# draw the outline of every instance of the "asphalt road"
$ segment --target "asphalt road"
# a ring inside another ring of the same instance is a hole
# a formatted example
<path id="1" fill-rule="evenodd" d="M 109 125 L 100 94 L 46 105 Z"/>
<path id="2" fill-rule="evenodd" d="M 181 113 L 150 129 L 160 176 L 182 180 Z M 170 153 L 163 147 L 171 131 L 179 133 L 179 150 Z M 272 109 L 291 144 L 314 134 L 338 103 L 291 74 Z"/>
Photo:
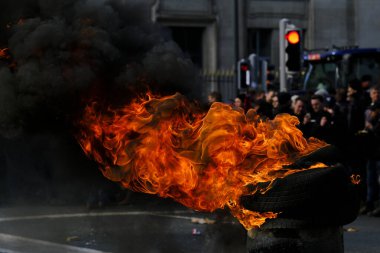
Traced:
<path id="1" fill-rule="evenodd" d="M 157 199 L 151 203 L 147 202 L 121 206 L 114 206 L 91 210 L 81 206 L 68 207 L 60 206 L 30 206 L 4 207 L 0 208 L 0 253 L 19 253 L 30 252 L 45 253 L 78 252 L 99 253 L 103 252 L 126 253 L 145 252 L 149 253 L 170 252 L 188 253 L 201 252 L 246 252 L 246 231 L 236 220 L 228 216 L 218 220 L 215 214 L 195 212 L 170 201 Z M 371 253 L 380 252 L 380 218 L 361 216 L 354 222 L 344 227 L 345 253 Z"/>
<path id="2" fill-rule="evenodd" d="M 168 200 L 163 200 L 161 204 L 157 202 L 123 206 L 117 206 L 88 210 L 84 207 L 56 207 L 46 206 L 6 207 L 0 209 L 0 253 L 33 252 L 43 253 L 62 252 L 126 252 L 130 253 L 139 252 L 181 252 L 185 253 L 202 252 L 245 252 L 246 231 L 236 220 L 228 215 L 215 224 L 216 214 L 194 212 Z"/>
<path id="3" fill-rule="evenodd" d="M 380 252 L 380 217 L 359 216 L 353 223 L 349 224 L 344 227 L 345 231 L 344 235 L 344 239 L 345 253 L 376 253 Z"/>

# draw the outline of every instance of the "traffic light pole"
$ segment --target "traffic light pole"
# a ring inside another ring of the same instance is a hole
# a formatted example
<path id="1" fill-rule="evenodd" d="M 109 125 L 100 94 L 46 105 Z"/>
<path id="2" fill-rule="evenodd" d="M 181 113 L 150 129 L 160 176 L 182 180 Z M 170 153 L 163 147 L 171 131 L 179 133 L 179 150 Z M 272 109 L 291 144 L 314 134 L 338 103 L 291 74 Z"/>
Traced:
<path id="1" fill-rule="evenodd" d="M 279 22 L 279 58 L 280 56 L 279 63 L 279 74 L 280 88 L 280 92 L 285 92 L 287 91 L 287 87 L 285 65 L 285 30 L 286 26 L 289 22 L 289 20 L 287 19 L 281 19 Z"/>
<path id="2" fill-rule="evenodd" d="M 253 83 L 257 82 L 258 70 L 257 64 L 258 60 L 258 58 L 256 54 L 250 54 L 248 57 L 248 61 L 250 62 L 251 66 L 251 82 L 253 82 Z M 253 88 L 256 88 L 255 84 L 254 86 L 253 84 Z"/>
<path id="3" fill-rule="evenodd" d="M 261 63 L 261 80 L 262 88 L 265 93 L 267 92 L 267 83 L 266 85 L 267 79 L 268 63 L 268 61 L 264 60 L 262 60 Z"/>

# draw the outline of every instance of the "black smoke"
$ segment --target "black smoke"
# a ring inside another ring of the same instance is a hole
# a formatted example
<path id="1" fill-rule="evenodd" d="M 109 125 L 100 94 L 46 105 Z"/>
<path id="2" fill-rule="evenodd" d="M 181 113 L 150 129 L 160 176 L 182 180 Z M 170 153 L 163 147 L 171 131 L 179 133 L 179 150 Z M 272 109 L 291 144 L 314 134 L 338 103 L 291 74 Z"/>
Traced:
<path id="1" fill-rule="evenodd" d="M 144 94 L 147 90 L 164 95 L 180 92 L 193 99 L 199 92 L 196 68 L 171 39 L 168 31 L 151 21 L 149 15 L 149 6 L 142 4 L 132 4 L 122 0 L 23 0 L 2 2 L 0 14 L 0 47 L 8 47 L 11 57 L 10 61 L 0 60 L 0 173 L 4 184 L 9 186 L 5 191 L 13 198 L 10 192 L 24 188 L 23 193 L 39 192 L 30 188 L 38 188 L 42 192 L 54 192 L 58 181 L 65 188 L 76 189 L 67 185 L 78 173 L 83 174 L 87 167 L 88 173 L 100 173 L 93 170 L 94 164 L 84 158 L 75 140 L 75 123 L 87 103 L 92 100 L 101 100 L 103 104 L 116 105 L 127 102 L 138 95 Z"/>
<path id="2" fill-rule="evenodd" d="M 64 0 L 58 1 L 38 0 L 8 1 L 1 16 L 1 44 L 8 47 L 16 67 L 10 70 L 4 63 L 0 71 L 0 109 L 5 112 L 0 114 L 0 130 L 2 135 L 11 136 L 26 128 L 33 130 L 43 128 L 58 120 L 58 124 L 65 124 L 66 118 L 77 112 L 90 97 L 106 99 L 108 103 L 123 102 L 144 92 L 148 89 L 156 93 L 168 94 L 178 91 L 190 96 L 197 93 L 196 70 L 190 60 L 186 58 L 179 47 L 172 41 L 165 30 L 152 22 L 146 14 L 145 5 L 128 4 L 124 1 L 88 0 Z"/>

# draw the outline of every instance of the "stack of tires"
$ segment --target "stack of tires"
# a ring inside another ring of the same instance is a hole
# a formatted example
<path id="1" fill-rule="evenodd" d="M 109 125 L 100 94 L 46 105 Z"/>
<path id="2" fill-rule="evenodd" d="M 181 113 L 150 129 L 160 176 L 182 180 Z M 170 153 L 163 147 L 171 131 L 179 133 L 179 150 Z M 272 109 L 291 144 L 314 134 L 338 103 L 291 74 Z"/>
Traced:
<path id="1" fill-rule="evenodd" d="M 328 147 L 302 159 L 297 165 L 301 167 L 306 163 L 311 164 L 320 160 L 326 164 L 326 158 L 333 156 L 331 160 L 334 164 L 328 167 L 301 171 L 281 179 L 276 179 L 271 189 L 264 194 L 257 193 L 250 196 L 242 196 L 241 201 L 245 208 L 259 212 L 274 212 L 279 213 L 277 218 L 266 222 L 262 227 L 248 232 L 247 248 L 249 253 L 266 253 L 272 252 L 281 253 L 290 252 L 295 253 L 299 252 L 306 253 L 322 252 L 327 253 L 343 253 L 343 239 L 342 226 L 356 220 L 360 204 L 358 185 L 352 184 L 350 175 L 345 167 L 335 161 L 335 152 L 331 152 L 332 148 Z"/>

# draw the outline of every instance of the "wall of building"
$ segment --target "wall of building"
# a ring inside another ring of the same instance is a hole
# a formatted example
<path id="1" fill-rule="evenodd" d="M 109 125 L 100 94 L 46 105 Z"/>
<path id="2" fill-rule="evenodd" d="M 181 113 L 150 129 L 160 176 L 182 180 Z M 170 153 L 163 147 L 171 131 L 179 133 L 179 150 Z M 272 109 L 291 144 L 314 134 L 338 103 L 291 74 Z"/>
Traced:
<path id="1" fill-rule="evenodd" d="M 182 0 L 156 0 L 152 8 L 152 20 L 164 26 L 173 27 L 199 27 L 203 28 L 202 43 L 203 69 L 214 70 L 218 68 L 218 50 L 227 43 L 229 43 L 229 35 L 234 33 L 226 28 L 226 34 L 222 37 L 218 38 L 218 24 L 219 20 L 215 9 L 214 0 L 195 0 L 190 2 Z M 226 18 L 228 21 L 228 15 L 223 14 Z M 222 20 L 222 24 L 226 21 Z"/>
<path id="2" fill-rule="evenodd" d="M 380 47 L 380 1 L 376 0 L 355 0 L 355 9 L 356 13 L 355 17 L 356 25 L 355 34 L 356 40 L 356 44 L 362 47 Z"/>
<path id="3" fill-rule="evenodd" d="M 309 21 L 310 31 L 308 45 L 311 48 L 331 48 L 332 45 L 345 46 L 354 43 L 354 41 L 348 41 L 348 36 L 349 24 L 347 15 L 353 11 L 347 0 L 336 0 L 332 1 L 326 0 L 313 0 L 311 3 L 310 10 L 312 18 Z M 354 27 L 352 27 L 350 32 L 354 32 Z M 349 17 L 351 20 L 352 16 Z"/>
<path id="4" fill-rule="evenodd" d="M 237 59 L 236 54 L 236 48 L 235 41 L 236 43 L 235 32 L 235 9 L 234 1 L 228 0 L 219 0 L 215 2 L 215 8 L 217 15 L 217 31 L 218 49 L 217 48 L 218 55 L 218 68 L 233 68 Z"/>
<path id="5" fill-rule="evenodd" d="M 363 47 L 378 47 L 380 39 L 380 22 L 378 18 L 380 11 L 380 1 L 376 0 L 256 0 L 196 0 L 192 1 L 178 0 L 156 0 L 161 7 L 155 13 L 162 16 L 156 21 L 163 24 L 168 24 L 168 20 L 178 25 L 184 25 L 192 15 L 192 22 L 199 21 L 209 30 L 206 34 L 206 51 L 212 51 L 208 60 L 215 57 L 214 63 L 208 65 L 217 68 L 230 68 L 238 58 L 251 53 L 246 50 L 248 48 L 247 29 L 272 29 L 271 50 L 271 62 L 278 63 L 278 23 L 281 18 L 288 18 L 291 22 L 304 29 L 305 33 L 305 47 L 310 48 L 329 48 L 333 45 L 341 46 L 356 45 Z M 205 14 L 212 18 L 209 22 L 205 22 Z M 236 27 L 238 21 L 238 39 L 235 33 Z M 236 53 L 236 42 L 239 42 L 239 51 Z M 237 19 L 235 2 L 237 2 Z"/>
<path id="6" fill-rule="evenodd" d="M 301 28 L 307 31 L 309 0 L 291 0 L 287 1 L 275 0 L 247 0 L 247 8 L 245 13 L 247 20 L 247 29 L 272 29 L 270 41 L 271 45 L 271 54 L 269 55 L 270 63 L 278 65 L 279 59 L 278 53 L 279 51 L 279 21 L 284 18 L 288 19 L 292 23 Z M 248 52 L 251 53 L 258 53 L 256 52 Z M 266 55 L 260 55 L 263 56 L 268 56 Z"/>
<path id="7" fill-rule="evenodd" d="M 344 46 L 357 45 L 361 47 L 380 47 L 380 20 L 378 16 L 380 12 L 380 0 L 249 0 L 152 0 L 155 4 L 155 8 L 152 8 L 152 16 L 154 21 L 167 26 L 191 26 L 198 25 L 204 28 L 204 33 L 202 38 L 203 52 L 203 68 L 207 73 L 218 70 L 233 70 L 236 66 L 236 61 L 253 53 L 266 59 L 278 69 L 279 63 L 279 21 L 285 17 L 292 23 L 304 30 L 304 46 L 308 49 L 333 48 L 332 46 Z M 216 83 L 212 85 L 212 89 L 216 88 Z"/>

